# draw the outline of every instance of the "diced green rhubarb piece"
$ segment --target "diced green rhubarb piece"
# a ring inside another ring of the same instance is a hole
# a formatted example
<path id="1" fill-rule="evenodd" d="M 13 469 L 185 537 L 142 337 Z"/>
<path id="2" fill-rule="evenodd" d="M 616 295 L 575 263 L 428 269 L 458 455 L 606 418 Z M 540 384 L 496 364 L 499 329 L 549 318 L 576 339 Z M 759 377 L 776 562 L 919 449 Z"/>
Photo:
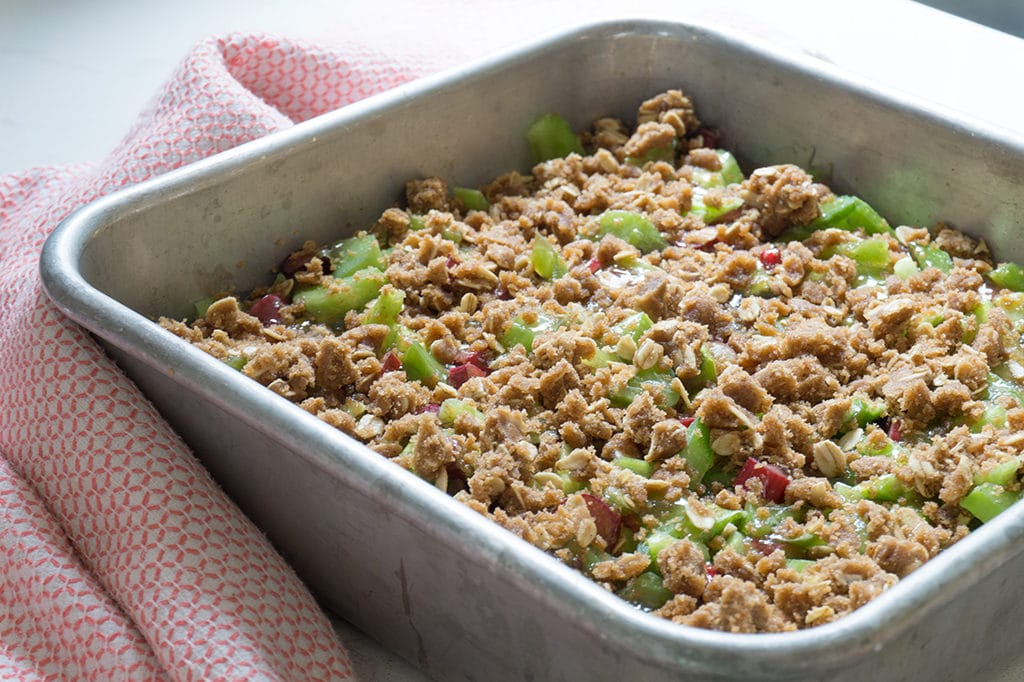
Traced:
<path id="1" fill-rule="evenodd" d="M 543 471 L 536 474 L 532 482 L 533 487 L 540 489 L 547 487 L 552 483 L 556 483 L 559 488 L 567 495 L 587 489 L 587 483 L 579 481 L 573 478 L 569 472 L 565 471 Z"/>
<path id="2" fill-rule="evenodd" d="M 617 594 L 626 601 L 636 604 L 647 610 L 658 609 L 673 597 L 673 593 L 665 587 L 661 577 L 655 573 L 647 571 L 629 580 L 626 584 Z"/>
<path id="3" fill-rule="evenodd" d="M 423 220 L 422 216 L 416 215 L 410 215 L 409 230 L 412 231 L 417 231 L 425 229 L 425 224 Z"/>
<path id="4" fill-rule="evenodd" d="M 640 258 L 630 255 L 619 258 L 615 265 L 634 273 L 658 270 L 657 267 Z"/>
<path id="5" fill-rule="evenodd" d="M 643 334 L 654 325 L 651 319 L 645 312 L 639 312 L 628 317 L 612 327 L 612 332 L 620 337 L 627 335 L 631 336 L 634 341 L 638 342 Z"/>
<path id="6" fill-rule="evenodd" d="M 813 533 L 806 532 L 798 536 L 787 538 L 782 538 L 783 543 L 792 548 L 805 551 L 811 548 L 821 546 L 828 544 L 820 537 Z"/>
<path id="7" fill-rule="evenodd" d="M 745 523 L 746 513 L 743 509 L 727 509 L 713 503 L 692 503 L 684 500 L 675 504 L 667 510 L 657 515 L 660 521 L 657 532 L 665 532 L 675 538 L 688 538 L 707 554 L 706 543 L 724 532 L 729 524 L 737 527 Z"/>
<path id="8" fill-rule="evenodd" d="M 741 183 L 744 179 L 744 175 L 737 161 L 731 152 L 719 149 L 715 151 L 718 154 L 722 167 L 720 172 L 726 185 Z"/>
<path id="9" fill-rule="evenodd" d="M 995 373 L 989 373 L 988 378 L 987 387 L 984 399 L 992 401 L 1005 396 L 1014 398 L 1020 406 L 1024 406 L 1024 389 L 1019 383 L 1014 380 L 1001 377 Z"/>
<path id="10" fill-rule="evenodd" d="M 333 245 L 322 250 L 321 255 L 326 256 L 330 261 L 334 278 L 345 278 L 367 268 L 386 269 L 387 265 L 380 246 L 375 236 L 371 235 L 365 235 L 341 240 Z"/>
<path id="11" fill-rule="evenodd" d="M 416 340 L 416 335 L 407 327 L 401 324 L 396 323 L 391 328 L 381 345 L 381 351 L 393 349 L 403 352 Z"/>
<path id="12" fill-rule="evenodd" d="M 738 530 L 736 530 L 728 536 L 722 549 L 729 548 L 740 555 L 745 555 L 749 548 L 747 542 L 748 538 L 743 533 Z"/>
<path id="13" fill-rule="evenodd" d="M 342 322 L 347 311 L 359 309 L 378 296 L 381 289 L 387 281 L 383 272 L 372 267 L 355 273 L 351 276 L 330 281 L 327 285 L 320 285 L 300 289 L 293 294 L 293 302 L 303 304 L 306 315 L 316 322 L 328 325 L 336 325 Z"/>
<path id="14" fill-rule="evenodd" d="M 453 224 L 450 223 L 442 229 L 442 237 L 456 244 L 462 243 L 463 235 L 460 228 Z"/>
<path id="15" fill-rule="evenodd" d="M 655 467 L 653 462 L 649 462 L 642 459 L 629 457 L 617 457 L 612 461 L 613 465 L 629 470 L 648 479 L 653 474 Z"/>
<path id="16" fill-rule="evenodd" d="M 657 557 L 660 552 L 674 542 L 682 537 L 681 531 L 678 535 L 671 534 L 667 529 L 659 527 L 648 533 L 647 538 L 641 546 L 645 548 L 649 555 L 653 566 L 657 566 Z"/>
<path id="17" fill-rule="evenodd" d="M 754 272 L 744 294 L 751 296 L 756 296 L 764 298 L 773 296 L 774 292 L 771 285 L 771 276 L 763 269 L 758 267 Z"/>
<path id="18" fill-rule="evenodd" d="M 216 301 L 220 299 L 214 297 L 208 297 L 195 301 L 193 304 L 195 315 L 195 319 L 199 319 L 205 317 L 209 307 Z"/>
<path id="19" fill-rule="evenodd" d="M 700 418 L 696 418 L 687 428 L 686 435 L 686 444 L 681 454 L 686 461 L 691 478 L 691 486 L 696 486 L 700 484 L 704 476 L 711 468 L 714 463 L 715 456 L 710 444 L 710 431 Z"/>
<path id="20" fill-rule="evenodd" d="M 1011 506 L 1020 499 L 1022 493 L 1007 491 L 1001 486 L 990 483 L 982 483 L 975 486 L 961 501 L 961 506 L 982 522 L 987 522 Z"/>
<path id="21" fill-rule="evenodd" d="M 690 213 L 701 217 L 705 224 L 712 225 L 724 216 L 743 206 L 743 200 L 738 197 L 732 197 L 725 200 L 718 206 L 708 206 L 700 196 L 695 196 L 691 204 Z"/>
<path id="22" fill-rule="evenodd" d="M 861 489 L 862 498 L 870 500 L 886 502 L 894 502 L 913 493 L 913 491 L 907 489 L 901 481 L 892 473 L 879 475 L 856 486 Z"/>
<path id="23" fill-rule="evenodd" d="M 993 296 L 992 301 L 982 301 L 978 307 L 988 309 L 994 304 L 1003 310 L 1012 321 L 1017 322 L 1024 320 L 1024 294 L 1018 292 L 1002 291 Z M 975 315 L 980 323 L 987 321 L 987 315 L 983 320 L 976 311 Z"/>
<path id="24" fill-rule="evenodd" d="M 698 374 L 683 381 L 685 387 L 690 394 L 694 394 L 701 389 L 715 382 L 717 378 L 717 370 L 714 358 L 706 345 L 702 345 L 700 349 L 701 359 L 700 370 Z"/>
<path id="25" fill-rule="evenodd" d="M 515 318 L 503 336 L 501 342 L 506 349 L 510 349 L 517 345 L 522 345 L 528 353 L 532 351 L 533 340 L 537 334 L 556 329 L 559 325 L 558 321 L 549 315 L 538 314 L 534 323 L 527 322 L 521 315 Z"/>
<path id="26" fill-rule="evenodd" d="M 819 229 L 808 225 L 799 225 L 788 228 L 780 234 L 774 240 L 775 243 L 784 244 L 795 241 L 803 242 Z"/>
<path id="27" fill-rule="evenodd" d="M 883 239 L 875 238 L 845 242 L 823 251 L 822 257 L 826 259 L 838 254 L 846 256 L 854 260 L 860 275 L 876 275 L 888 269 L 891 264 L 891 257 L 888 247 L 888 243 Z"/>
<path id="28" fill-rule="evenodd" d="M 793 508 L 787 505 L 779 505 L 767 503 L 760 507 L 763 511 L 760 515 L 756 506 L 749 504 L 745 507 L 745 517 L 741 529 L 747 536 L 755 538 L 763 538 L 770 534 L 787 518 L 797 518 L 798 514 Z"/>
<path id="29" fill-rule="evenodd" d="M 602 498 L 612 507 L 622 514 L 633 514 L 637 512 L 637 506 L 635 501 L 626 493 L 617 487 L 610 486 L 605 488 L 602 494 Z"/>
<path id="30" fill-rule="evenodd" d="M 816 562 L 812 560 L 802 559 L 786 559 L 786 568 L 793 570 L 798 573 L 802 573 L 807 568 Z"/>
<path id="31" fill-rule="evenodd" d="M 646 216 L 635 212 L 623 210 L 610 210 L 604 212 L 599 219 L 599 236 L 610 234 L 620 238 L 634 246 L 644 253 L 667 247 L 667 242 Z"/>
<path id="32" fill-rule="evenodd" d="M 579 481 L 574 478 L 567 472 L 558 472 L 558 476 L 562 479 L 562 489 L 565 494 L 570 494 L 584 490 L 587 488 L 587 482 Z"/>
<path id="33" fill-rule="evenodd" d="M 614 559 L 612 555 L 607 552 L 596 550 L 593 546 L 589 546 L 578 555 L 583 568 L 586 573 L 590 574 L 595 564 Z"/>
<path id="34" fill-rule="evenodd" d="M 544 279 L 550 281 L 564 276 L 568 271 L 566 263 L 558 251 L 546 238 L 538 235 L 534 241 L 531 256 L 531 262 L 535 272 Z"/>
<path id="35" fill-rule="evenodd" d="M 821 215 L 808 225 L 814 229 L 836 228 L 853 231 L 859 228 L 864 230 L 868 234 L 890 233 L 892 229 L 884 219 L 869 205 L 859 197 L 851 196 L 839 196 L 821 206 Z"/>
<path id="36" fill-rule="evenodd" d="M 247 358 L 242 355 L 234 355 L 226 357 L 222 361 L 223 363 L 236 370 L 242 371 L 247 362 Z"/>
<path id="37" fill-rule="evenodd" d="M 820 216 L 809 224 L 816 229 L 820 229 L 832 227 L 838 227 L 854 209 L 855 205 L 856 197 L 844 195 L 834 197 L 831 201 L 822 204 L 820 208 Z"/>
<path id="38" fill-rule="evenodd" d="M 717 171 L 711 171 L 701 168 L 695 168 L 692 175 L 693 183 L 704 188 L 720 187 L 743 182 L 744 177 L 739 165 L 734 156 L 726 150 L 716 149 L 715 152 L 718 156 L 721 163 L 721 169 Z"/>
<path id="39" fill-rule="evenodd" d="M 986 425 L 990 425 L 997 429 L 1006 427 L 1007 412 L 1005 408 L 998 404 L 993 402 L 986 402 L 984 410 L 980 418 L 970 424 L 970 432 L 975 433 L 980 433 Z"/>
<path id="40" fill-rule="evenodd" d="M 863 438 L 856 444 L 856 450 L 863 456 L 889 456 L 893 454 L 895 449 L 895 444 L 890 438 L 885 438 L 879 442 L 868 438 Z"/>
<path id="41" fill-rule="evenodd" d="M 367 408 L 365 404 L 350 397 L 345 399 L 344 403 L 342 405 L 342 409 L 357 419 L 365 414 L 367 410 Z"/>
<path id="42" fill-rule="evenodd" d="M 631 165 L 641 167 L 649 162 L 654 161 L 674 162 L 676 146 L 676 140 L 674 137 L 668 145 L 648 149 L 645 153 L 638 157 L 626 157 L 625 162 Z"/>
<path id="43" fill-rule="evenodd" d="M 935 268 L 944 273 L 949 273 L 953 266 L 952 257 L 939 247 L 930 244 L 924 245 L 912 243 L 908 245 L 908 249 L 916 262 L 921 269 Z"/>
<path id="44" fill-rule="evenodd" d="M 442 401 L 438 415 L 441 423 L 446 426 L 452 426 L 458 417 L 463 414 L 466 414 L 481 422 L 483 421 L 484 415 L 476 408 L 471 405 L 467 402 L 456 398 L 450 398 Z"/>
<path id="45" fill-rule="evenodd" d="M 911 256 L 906 256 L 896 261 L 893 267 L 894 274 L 903 280 L 909 279 L 910 277 L 919 273 L 920 271 L 919 267 Z"/>
<path id="46" fill-rule="evenodd" d="M 461 187 L 455 187 L 452 191 L 455 199 L 460 202 L 466 210 L 474 210 L 485 211 L 489 210 L 490 206 L 489 202 L 481 191 L 476 189 Z"/>
<path id="47" fill-rule="evenodd" d="M 863 428 L 868 424 L 876 421 L 885 416 L 887 410 L 885 402 L 877 401 L 870 401 L 856 396 L 851 402 L 851 407 L 844 416 L 841 429 L 842 433 L 858 427 Z"/>
<path id="48" fill-rule="evenodd" d="M 725 488 L 731 488 L 733 482 L 735 477 L 735 472 L 730 471 L 718 466 L 712 466 L 704 475 L 700 482 L 706 486 L 718 484 Z"/>
<path id="49" fill-rule="evenodd" d="M 988 483 L 1005 487 L 1009 486 L 1017 480 L 1017 474 L 1022 462 L 1019 457 L 1013 457 L 989 469 L 983 473 L 979 473 L 975 475 L 974 480 L 975 484 Z"/>
<path id="50" fill-rule="evenodd" d="M 621 362 L 621 358 L 607 350 L 603 348 L 598 348 L 592 357 L 583 359 L 581 363 L 589 367 L 596 369 L 605 367 L 611 362 Z"/>
<path id="51" fill-rule="evenodd" d="M 583 155 L 583 148 L 568 122 L 557 114 L 546 114 L 535 121 L 528 129 L 526 135 L 535 163 L 540 163 L 550 159 L 563 158 L 572 153 Z"/>
<path id="52" fill-rule="evenodd" d="M 446 379 L 447 373 L 444 366 L 419 342 L 414 342 L 404 351 L 402 359 L 402 365 L 407 377 L 411 381 L 418 381 L 431 386 Z"/>
<path id="53" fill-rule="evenodd" d="M 378 298 L 370 307 L 364 319 L 364 324 L 378 324 L 392 326 L 396 324 L 403 307 L 405 292 L 390 285 L 384 285 L 381 289 Z"/>
<path id="54" fill-rule="evenodd" d="M 627 382 L 626 386 L 609 395 L 609 399 L 615 407 L 628 407 L 644 390 L 644 386 L 650 384 L 661 390 L 661 399 L 659 403 L 665 407 L 674 407 L 681 397 L 675 390 L 670 387 L 675 375 L 670 370 L 650 369 L 637 371 L 633 377 Z"/>
<path id="55" fill-rule="evenodd" d="M 706 505 L 711 509 L 714 521 L 711 527 L 705 531 L 705 538 L 709 540 L 723 533 L 731 523 L 736 528 L 743 523 L 746 517 L 745 511 L 741 509 L 729 509 L 721 507 L 715 503 Z"/>
<path id="56" fill-rule="evenodd" d="M 854 486 L 841 482 L 837 482 L 833 484 L 833 491 L 848 503 L 852 503 L 864 498 L 863 497 L 862 490 Z"/>
<path id="57" fill-rule="evenodd" d="M 989 273 L 989 278 L 996 284 L 1007 289 L 1014 291 L 1024 291 L 1024 268 L 1014 263 L 1007 262 L 1000 264 Z"/>

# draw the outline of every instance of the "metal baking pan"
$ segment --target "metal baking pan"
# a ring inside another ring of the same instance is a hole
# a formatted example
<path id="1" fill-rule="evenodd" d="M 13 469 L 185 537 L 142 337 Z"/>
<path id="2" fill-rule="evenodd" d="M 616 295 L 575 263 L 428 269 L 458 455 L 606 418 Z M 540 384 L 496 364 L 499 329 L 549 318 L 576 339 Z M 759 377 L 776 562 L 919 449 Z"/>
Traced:
<path id="1" fill-rule="evenodd" d="M 326 242 L 369 224 L 400 196 L 405 179 L 437 174 L 456 184 L 475 185 L 510 169 L 530 168 L 523 131 L 538 114 L 558 110 L 579 130 L 602 114 L 631 118 L 642 98 L 677 86 L 694 96 L 701 118 L 719 127 L 745 167 L 788 161 L 832 170 L 833 187 L 865 197 L 892 221 L 928 225 L 941 217 L 988 240 L 997 255 L 1018 256 L 1024 213 L 1016 183 L 1024 174 L 1024 148 L 1019 139 L 849 77 L 825 65 L 717 29 L 674 23 L 625 21 L 589 25 L 468 66 L 404 86 L 99 200 L 66 219 L 45 246 L 41 266 L 46 290 L 62 311 L 95 333 L 192 447 L 221 484 L 265 532 L 328 606 L 437 679 L 514 680 L 651 679 L 659 678 L 772 680 L 963 679 L 1015 654 L 1024 640 L 1015 618 L 1024 604 L 1024 505 L 1019 505 L 977 531 L 855 614 L 817 629 L 787 634 L 739 635 L 678 626 L 643 613 L 293 405 L 162 330 L 150 320 L 159 315 L 187 316 L 192 301 L 223 289 L 245 290 L 268 281 L 270 268 L 307 237 Z"/>

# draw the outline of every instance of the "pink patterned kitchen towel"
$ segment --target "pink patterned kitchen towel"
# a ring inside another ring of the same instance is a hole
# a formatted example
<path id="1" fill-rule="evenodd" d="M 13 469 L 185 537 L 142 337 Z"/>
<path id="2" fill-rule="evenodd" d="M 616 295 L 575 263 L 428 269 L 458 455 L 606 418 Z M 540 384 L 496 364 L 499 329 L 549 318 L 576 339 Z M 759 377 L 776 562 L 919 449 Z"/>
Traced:
<path id="1" fill-rule="evenodd" d="M 204 42 L 193 51 L 115 151 L 99 164 L 37 169 L 0 178 L 0 532 L 0 679 L 63 680 L 291 680 L 352 678 L 349 661 L 311 595 L 267 541 L 222 492 L 154 409 L 82 330 L 61 316 L 42 293 L 37 272 L 38 254 L 50 230 L 72 210 L 100 196 L 394 86 L 433 67 L 407 58 L 400 62 L 365 50 L 323 50 L 266 36 L 236 35 Z"/>

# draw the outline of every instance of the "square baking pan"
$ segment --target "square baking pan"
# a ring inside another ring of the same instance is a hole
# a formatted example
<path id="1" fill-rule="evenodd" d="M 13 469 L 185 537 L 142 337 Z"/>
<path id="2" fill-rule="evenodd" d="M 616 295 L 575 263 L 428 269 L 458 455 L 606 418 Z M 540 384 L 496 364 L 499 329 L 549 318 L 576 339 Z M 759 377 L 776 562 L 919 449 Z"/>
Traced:
<path id="1" fill-rule="evenodd" d="M 1015 618 L 1024 605 L 1024 504 L 1016 506 L 943 553 L 864 608 L 831 624 L 796 633 L 744 635 L 682 627 L 643 613 L 330 426 L 158 327 L 153 318 L 190 316 L 192 302 L 219 290 L 246 290 L 270 282 L 272 267 L 307 238 L 328 243 L 373 223 L 382 210 L 400 200 L 406 179 L 438 174 L 453 184 L 475 186 L 505 171 L 531 167 L 523 132 L 540 113 L 560 111 L 578 131 L 601 115 L 632 119 L 640 100 L 679 86 L 694 99 L 701 119 L 719 128 L 745 168 L 788 162 L 828 169 L 832 188 L 864 197 L 894 223 L 930 225 L 940 218 L 985 239 L 1003 260 L 1020 254 L 1024 206 L 1015 201 L 1024 171 L 1024 146 L 1010 135 L 849 77 L 823 64 L 718 29 L 675 23 L 621 21 L 588 25 L 388 92 L 109 196 L 76 212 L 59 226 L 44 248 L 41 269 L 46 292 L 63 311 L 91 331 L 161 410 L 232 497 L 249 514 L 329 607 L 438 679 L 513 680 L 646 679 L 662 678 L 772 680 L 955 679 L 979 673 L 1015 654 L 1024 640 Z"/>

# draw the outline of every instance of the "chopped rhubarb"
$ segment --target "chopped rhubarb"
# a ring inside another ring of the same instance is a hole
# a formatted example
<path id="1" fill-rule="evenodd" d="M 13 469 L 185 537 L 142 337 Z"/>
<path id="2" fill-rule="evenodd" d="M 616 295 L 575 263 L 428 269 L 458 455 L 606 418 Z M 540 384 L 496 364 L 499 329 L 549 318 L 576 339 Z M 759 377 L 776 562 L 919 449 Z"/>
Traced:
<path id="1" fill-rule="evenodd" d="M 785 491 L 790 482 L 788 476 L 780 469 L 772 464 L 762 463 L 753 458 L 748 458 L 734 481 L 734 485 L 745 485 L 750 478 L 757 478 L 762 482 L 764 499 L 779 503 L 783 502 L 785 497 Z"/>
<path id="2" fill-rule="evenodd" d="M 316 254 L 301 250 L 292 253 L 282 261 L 279 267 L 280 273 L 284 276 L 290 278 L 300 271 L 306 270 L 308 264 Z M 329 258 L 324 255 L 320 255 L 321 265 L 321 272 L 325 274 L 331 272 L 331 266 Z"/>
<path id="3" fill-rule="evenodd" d="M 622 521 L 621 514 L 610 506 L 602 499 L 589 493 L 583 493 L 582 496 L 587 506 L 588 510 L 596 525 L 598 534 L 602 537 L 608 547 L 614 547 L 618 542 Z"/>
<path id="4" fill-rule="evenodd" d="M 721 136 L 717 129 L 702 124 L 698 129 L 694 139 L 698 141 L 698 147 L 716 149 L 719 145 Z"/>
<path id="5" fill-rule="evenodd" d="M 774 248 L 770 248 L 763 251 L 759 254 L 759 259 L 763 266 L 767 269 L 773 268 L 781 263 L 781 254 L 779 250 Z"/>
<path id="6" fill-rule="evenodd" d="M 749 541 L 750 547 L 761 555 L 766 557 L 781 549 L 785 550 L 784 544 L 780 541 L 772 539 L 752 538 Z"/>
<path id="7" fill-rule="evenodd" d="M 402 362 L 398 354 L 393 351 L 388 351 L 384 356 L 381 362 L 382 368 L 382 373 L 392 372 L 402 368 Z"/>
<path id="8" fill-rule="evenodd" d="M 720 241 L 717 236 L 712 238 L 708 241 L 696 247 L 700 250 L 707 252 L 713 252 L 715 249 L 715 245 Z"/>
<path id="9" fill-rule="evenodd" d="M 426 413 L 435 414 L 439 414 L 441 408 L 440 404 L 436 403 L 429 403 L 415 410 L 414 413 L 419 414 Z"/>
<path id="10" fill-rule="evenodd" d="M 684 417 L 679 420 L 683 427 L 687 427 L 691 426 L 694 422 L 696 418 L 692 417 Z"/>
<path id="11" fill-rule="evenodd" d="M 595 258 L 588 262 L 587 266 L 591 273 L 596 273 L 601 267 L 601 263 L 599 259 Z"/>
<path id="12" fill-rule="evenodd" d="M 889 437 L 895 442 L 900 442 L 903 436 L 901 420 L 896 419 L 892 419 L 889 429 Z"/>
<path id="13" fill-rule="evenodd" d="M 489 373 L 490 369 L 488 361 L 484 358 L 483 354 L 477 351 L 473 352 L 462 350 L 455 355 L 455 364 L 458 365 L 468 364 L 476 367 L 483 371 L 485 375 Z"/>
<path id="14" fill-rule="evenodd" d="M 451 386 L 457 389 L 470 379 L 476 377 L 482 377 L 487 375 L 487 372 L 474 364 L 466 363 L 454 367 L 449 371 L 448 382 Z"/>
<path id="15" fill-rule="evenodd" d="M 280 323 L 280 309 L 284 302 L 280 297 L 274 294 L 266 294 L 250 307 L 249 313 L 259 319 L 264 326 Z"/>

